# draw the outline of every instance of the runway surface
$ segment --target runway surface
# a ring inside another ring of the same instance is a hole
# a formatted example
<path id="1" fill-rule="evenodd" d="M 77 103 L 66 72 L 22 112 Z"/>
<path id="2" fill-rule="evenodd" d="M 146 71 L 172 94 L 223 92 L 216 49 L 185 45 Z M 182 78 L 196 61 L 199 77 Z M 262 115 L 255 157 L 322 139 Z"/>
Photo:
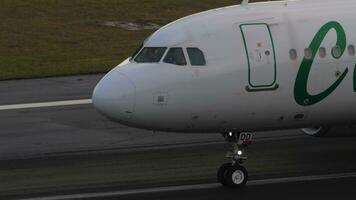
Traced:
<path id="1" fill-rule="evenodd" d="M 139 195 L 131 195 L 116 197 L 111 197 L 99 198 L 101 199 L 110 200 L 119 199 L 123 200 L 144 199 L 150 200 L 163 199 L 181 200 L 184 199 L 190 200 L 203 199 L 211 200 L 222 199 L 230 200 L 243 199 L 257 200 L 264 199 L 286 199 L 290 200 L 311 199 L 333 200 L 338 199 L 352 199 L 355 197 L 354 186 L 356 183 L 356 179 L 341 179 L 337 180 L 320 181 L 308 182 L 302 182 L 286 183 L 266 185 L 250 186 L 242 190 L 227 190 L 220 187 L 198 190 L 167 192 Z"/>
<path id="2" fill-rule="evenodd" d="M 103 117 L 94 110 L 91 104 L 21 109 L 0 111 L 0 199 L 39 197 L 48 197 L 60 195 L 98 193 L 105 192 L 202 184 L 216 184 L 216 170 L 224 161 L 224 155 L 228 148 L 219 134 L 193 134 L 159 133 L 136 129 L 113 123 Z M 303 135 L 297 130 L 258 133 L 256 135 L 256 142 L 248 149 L 249 159 L 246 164 L 252 181 L 278 178 L 350 173 L 356 172 L 356 137 L 325 138 L 321 139 L 313 138 Z M 336 195 L 343 198 L 356 196 L 356 192 L 349 187 L 356 182 L 356 178 L 341 178 L 310 181 L 279 183 L 264 185 L 252 185 L 241 191 L 226 190 L 216 185 L 203 189 L 189 189 L 182 191 L 157 192 L 146 194 L 119 196 L 106 196 L 107 199 L 215 199 L 219 198 L 230 199 L 238 197 L 253 199 L 270 196 L 277 199 L 295 199 L 299 198 L 310 199 L 330 199 Z M 89 99 L 95 85 L 103 75 L 94 75 L 90 76 L 68 77 L 0 82 L 1 105 L 85 99 Z"/>

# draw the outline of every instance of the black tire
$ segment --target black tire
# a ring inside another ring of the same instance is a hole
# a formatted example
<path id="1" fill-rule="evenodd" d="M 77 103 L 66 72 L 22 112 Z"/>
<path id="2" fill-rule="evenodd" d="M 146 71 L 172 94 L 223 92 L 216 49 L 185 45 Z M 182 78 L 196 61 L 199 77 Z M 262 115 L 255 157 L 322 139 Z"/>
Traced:
<path id="1" fill-rule="evenodd" d="M 227 179 L 226 181 L 225 174 L 227 173 L 228 169 L 232 167 L 232 164 L 230 163 L 224 163 L 218 170 L 217 177 L 218 181 L 224 186 L 228 186 Z"/>
<path id="2" fill-rule="evenodd" d="M 248 180 L 248 173 L 246 169 L 242 166 L 238 165 L 234 165 L 229 168 L 228 169 L 225 174 L 225 179 L 228 187 L 235 188 L 241 188 L 245 187 Z"/>

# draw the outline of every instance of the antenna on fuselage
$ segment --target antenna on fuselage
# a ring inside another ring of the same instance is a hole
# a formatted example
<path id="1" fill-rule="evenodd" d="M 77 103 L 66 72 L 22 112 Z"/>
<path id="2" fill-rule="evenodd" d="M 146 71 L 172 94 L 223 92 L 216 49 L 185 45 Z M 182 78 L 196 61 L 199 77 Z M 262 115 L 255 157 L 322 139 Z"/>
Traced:
<path id="1" fill-rule="evenodd" d="M 244 0 L 241 2 L 241 6 L 245 6 L 248 5 L 249 1 L 250 0 Z"/>

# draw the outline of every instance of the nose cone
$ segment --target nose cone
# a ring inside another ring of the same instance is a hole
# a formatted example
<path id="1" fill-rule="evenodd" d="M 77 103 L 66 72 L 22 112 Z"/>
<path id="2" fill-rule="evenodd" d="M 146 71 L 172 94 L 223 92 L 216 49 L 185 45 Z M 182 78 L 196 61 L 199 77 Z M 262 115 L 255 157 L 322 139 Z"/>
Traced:
<path id="1" fill-rule="evenodd" d="M 115 70 L 104 77 L 98 84 L 95 89 L 93 93 L 92 100 L 95 108 L 100 112 L 110 118 L 116 121 L 123 122 L 128 122 L 132 116 L 134 111 L 135 99 L 135 86 L 133 82 L 127 77 L 123 74 Z"/>

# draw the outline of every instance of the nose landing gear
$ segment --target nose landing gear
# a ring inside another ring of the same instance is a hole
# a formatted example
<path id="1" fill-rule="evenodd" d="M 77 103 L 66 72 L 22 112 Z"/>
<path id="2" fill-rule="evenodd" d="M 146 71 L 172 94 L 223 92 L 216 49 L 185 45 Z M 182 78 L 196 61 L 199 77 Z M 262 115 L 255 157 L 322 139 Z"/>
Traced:
<path id="1" fill-rule="evenodd" d="M 252 142 L 252 133 L 229 132 L 227 133 L 223 133 L 225 140 L 232 144 L 232 151 L 229 151 L 225 156 L 233 161 L 232 162 L 223 164 L 219 169 L 217 174 L 218 180 L 223 186 L 234 188 L 242 188 L 246 185 L 248 178 L 248 173 L 245 167 L 241 165 L 248 159 L 244 155 L 244 151 Z"/>

